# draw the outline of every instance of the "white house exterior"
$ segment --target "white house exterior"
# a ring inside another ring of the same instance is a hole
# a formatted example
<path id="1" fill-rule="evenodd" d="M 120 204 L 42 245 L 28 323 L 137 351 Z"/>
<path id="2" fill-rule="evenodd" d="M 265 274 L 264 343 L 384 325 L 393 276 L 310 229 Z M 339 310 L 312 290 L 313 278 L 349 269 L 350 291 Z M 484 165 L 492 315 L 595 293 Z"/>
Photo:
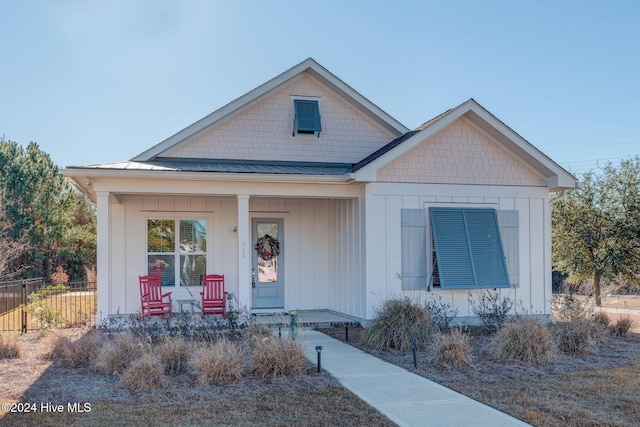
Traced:
<path id="1" fill-rule="evenodd" d="M 532 313 L 549 314 L 551 293 L 551 224 L 549 192 L 576 187 L 576 179 L 471 99 L 412 132 L 314 61 L 310 58 L 128 161 L 67 168 L 62 172 L 98 206 L 98 310 L 100 316 L 139 312 L 138 277 L 155 268 L 154 262 L 164 261 L 163 286 L 173 292 L 174 301 L 199 295 L 198 274 L 225 274 L 226 289 L 254 312 L 280 312 L 286 310 L 329 310 L 361 319 L 373 319 L 377 307 L 387 298 L 407 296 L 423 301 L 438 295 L 458 309 L 461 317 L 471 316 L 468 293 L 497 286 L 485 283 L 447 282 L 453 264 L 452 277 L 466 268 L 464 262 L 452 262 L 447 247 L 457 237 L 444 234 L 453 227 L 438 224 L 437 215 L 468 217 L 471 237 L 474 218 L 484 211 L 489 229 L 495 215 L 500 230 L 487 253 L 504 255 L 495 266 L 484 258 L 476 258 L 477 277 L 503 272 L 508 275 L 499 291 Z M 273 260 L 259 259 L 253 247 L 264 233 L 275 235 L 281 251 Z M 441 260 L 443 274 L 433 276 L 434 259 Z"/>

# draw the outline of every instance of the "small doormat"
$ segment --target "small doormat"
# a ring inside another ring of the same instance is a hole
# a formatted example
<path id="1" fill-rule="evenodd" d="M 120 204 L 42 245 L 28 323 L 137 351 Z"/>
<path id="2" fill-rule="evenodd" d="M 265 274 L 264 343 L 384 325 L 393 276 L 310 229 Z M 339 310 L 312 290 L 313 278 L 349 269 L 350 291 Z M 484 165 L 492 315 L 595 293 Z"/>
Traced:
<path id="1" fill-rule="evenodd" d="M 274 312 L 272 313 L 252 313 L 252 316 L 259 317 L 266 317 L 283 316 L 287 316 L 290 314 L 286 312 Z"/>

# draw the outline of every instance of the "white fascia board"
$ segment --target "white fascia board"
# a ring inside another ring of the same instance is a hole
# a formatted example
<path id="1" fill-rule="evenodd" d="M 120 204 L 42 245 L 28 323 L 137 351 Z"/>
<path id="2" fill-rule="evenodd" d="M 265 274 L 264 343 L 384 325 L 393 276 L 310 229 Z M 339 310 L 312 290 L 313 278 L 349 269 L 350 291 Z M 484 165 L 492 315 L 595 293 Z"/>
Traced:
<path id="1" fill-rule="evenodd" d="M 102 191 L 115 194 L 184 195 L 217 196 L 236 196 L 240 194 L 246 194 L 251 196 L 270 197 L 292 197 L 349 198 L 358 197 L 362 194 L 361 186 L 348 183 L 335 183 L 269 182 L 231 181 L 195 180 L 190 181 L 170 179 L 140 179 L 132 180 L 126 179 L 105 178 L 96 180 L 94 186 L 96 191 Z"/>
<path id="2" fill-rule="evenodd" d="M 411 130 L 405 126 L 376 105 L 326 69 L 312 59 L 307 59 L 311 62 L 309 68 L 315 72 L 314 77 L 326 84 L 333 86 L 334 91 L 341 93 L 343 98 L 352 105 L 394 134 L 400 136 Z"/>
<path id="3" fill-rule="evenodd" d="M 194 136 L 231 115 L 237 113 L 296 76 L 309 69 L 313 71 L 313 76 L 333 88 L 336 92 L 341 93 L 346 100 L 389 130 L 399 136 L 407 132 L 407 128 L 327 70 L 310 57 L 304 61 L 210 114 L 151 148 L 131 159 L 133 161 L 149 161 L 163 152 Z"/>
<path id="4" fill-rule="evenodd" d="M 318 175 L 284 174 L 240 173 L 210 172 L 189 172 L 173 171 L 141 170 L 116 170 L 82 169 L 67 169 L 63 170 L 63 175 L 72 178 L 85 178 L 90 180 L 94 178 L 144 179 L 165 180 L 195 180 L 218 181 L 234 181 L 285 182 L 316 183 L 343 183 L 353 181 L 349 175 Z"/>
<path id="5" fill-rule="evenodd" d="M 578 180 L 570 173 L 556 163 L 546 155 L 490 113 L 480 105 L 471 99 L 470 107 L 465 113 L 466 117 L 473 123 L 478 126 L 493 139 L 502 146 L 542 175 L 547 180 L 549 188 L 554 188 L 558 185 L 564 188 L 575 188 Z M 482 122 L 478 122 L 473 115 L 474 114 L 482 120 Z"/>

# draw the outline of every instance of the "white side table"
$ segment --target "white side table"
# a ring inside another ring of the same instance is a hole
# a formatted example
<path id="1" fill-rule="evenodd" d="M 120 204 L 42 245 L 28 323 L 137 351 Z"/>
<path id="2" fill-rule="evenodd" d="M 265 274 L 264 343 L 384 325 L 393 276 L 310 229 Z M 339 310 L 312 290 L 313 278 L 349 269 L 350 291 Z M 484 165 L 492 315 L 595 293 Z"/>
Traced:
<path id="1" fill-rule="evenodd" d="M 196 304 L 196 300 L 192 299 L 177 299 L 176 302 L 179 305 L 181 314 L 183 311 L 183 305 L 187 305 L 187 303 L 190 307 L 190 312 L 193 316 L 194 312 L 194 307 Z"/>

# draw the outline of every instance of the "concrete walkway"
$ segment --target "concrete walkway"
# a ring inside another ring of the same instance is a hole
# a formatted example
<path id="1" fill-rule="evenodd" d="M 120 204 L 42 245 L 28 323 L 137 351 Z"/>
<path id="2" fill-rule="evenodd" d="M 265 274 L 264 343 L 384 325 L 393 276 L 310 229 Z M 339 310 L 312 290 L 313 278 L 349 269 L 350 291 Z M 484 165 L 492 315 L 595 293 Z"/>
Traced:
<path id="1" fill-rule="evenodd" d="M 447 388 L 373 356 L 317 331 L 305 329 L 298 331 L 298 339 L 305 348 L 306 356 L 315 364 L 317 360 L 316 346 L 322 346 L 321 359 L 321 368 L 326 370 L 344 386 L 368 404 L 377 409 L 392 421 L 400 426 L 529 426 L 527 424 Z"/>

